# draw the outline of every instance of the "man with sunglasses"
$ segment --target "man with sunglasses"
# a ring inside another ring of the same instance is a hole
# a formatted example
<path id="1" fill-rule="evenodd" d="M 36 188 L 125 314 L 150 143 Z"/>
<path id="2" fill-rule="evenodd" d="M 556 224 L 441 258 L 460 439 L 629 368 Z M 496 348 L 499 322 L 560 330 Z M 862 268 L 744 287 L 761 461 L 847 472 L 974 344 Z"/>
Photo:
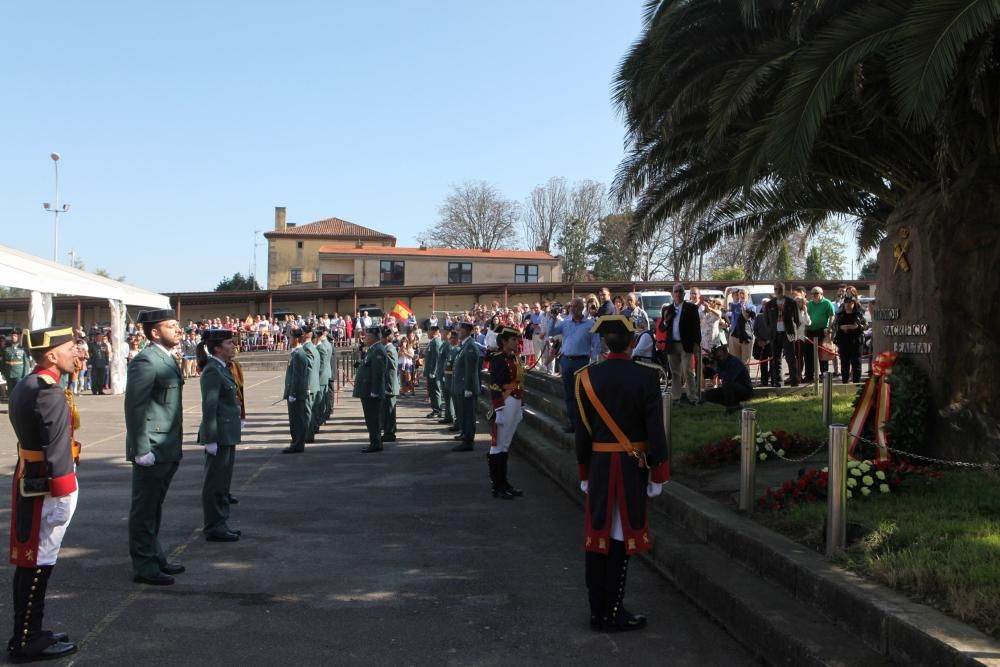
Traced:
<path id="1" fill-rule="evenodd" d="M 700 351 L 701 335 L 700 316 L 697 305 L 685 300 L 685 287 L 681 284 L 676 284 L 672 291 L 672 302 L 665 311 L 660 325 L 666 330 L 668 359 L 673 385 L 672 389 L 674 401 L 694 404 L 699 398 L 699 390 L 696 386 L 695 374 L 692 365 L 692 355 Z"/>
<path id="2" fill-rule="evenodd" d="M 764 316 L 767 320 L 767 326 L 773 337 L 771 346 L 773 358 L 771 363 L 772 379 L 772 385 L 779 388 L 782 384 L 782 364 L 781 360 L 783 354 L 789 369 L 790 385 L 796 387 L 799 383 L 799 371 L 795 353 L 794 341 L 796 334 L 796 329 L 799 324 L 799 311 L 798 307 L 793 299 L 785 295 L 785 288 L 783 283 L 777 281 L 774 285 L 774 297 L 764 305 Z"/>

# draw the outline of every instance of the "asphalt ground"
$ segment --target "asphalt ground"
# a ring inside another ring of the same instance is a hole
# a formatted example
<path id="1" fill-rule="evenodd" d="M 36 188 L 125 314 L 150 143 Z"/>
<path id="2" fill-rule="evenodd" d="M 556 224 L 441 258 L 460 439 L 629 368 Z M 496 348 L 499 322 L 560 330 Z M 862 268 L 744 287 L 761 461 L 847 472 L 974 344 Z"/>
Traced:
<path id="1" fill-rule="evenodd" d="M 188 380 L 184 394 L 185 455 L 166 501 L 161 539 L 171 558 L 187 565 L 172 587 L 150 587 L 133 583 L 127 544 L 131 465 L 124 460 L 123 396 L 81 396 L 83 457 L 78 472 L 81 497 L 50 584 L 45 625 L 80 642 L 80 651 L 57 665 L 111 665 L 552 665 L 592 663 L 643 665 L 749 665 L 755 662 L 737 643 L 637 558 L 630 567 L 626 606 L 650 617 L 645 631 L 611 636 L 590 631 L 583 572 L 582 511 L 556 485 L 515 456 L 509 474 L 526 496 L 502 502 L 489 494 L 486 459 L 488 436 L 481 427 L 474 453 L 451 453 L 451 432 L 424 417 L 429 408 L 421 397 L 400 399 L 399 440 L 379 455 L 358 453 L 367 443 L 359 402 L 344 392 L 331 421 L 302 455 L 281 454 L 289 438 L 284 403 L 279 403 L 283 381 L 280 373 L 247 373 L 248 425 L 238 452 L 232 491 L 241 502 L 233 507 L 231 527 L 244 531 L 239 543 L 209 543 L 202 540 L 200 497 L 204 456 L 195 441 L 200 411 L 198 380 Z M 16 455 L 13 433 L 5 415 L 0 422 L 4 482 L 9 484 Z M 11 624 L 10 593 L 1 593 L 0 633 Z M 0 568 L 0 585 L 8 592 L 13 567 Z M 9 530 L 10 505 L 3 501 L 0 519 Z"/>

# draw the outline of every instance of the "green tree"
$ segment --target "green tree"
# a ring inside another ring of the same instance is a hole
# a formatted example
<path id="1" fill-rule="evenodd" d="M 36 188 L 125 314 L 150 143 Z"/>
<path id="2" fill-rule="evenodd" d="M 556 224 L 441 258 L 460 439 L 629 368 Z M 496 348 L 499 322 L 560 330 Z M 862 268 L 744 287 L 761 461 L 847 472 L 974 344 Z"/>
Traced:
<path id="1" fill-rule="evenodd" d="M 745 273 L 742 267 L 738 266 L 729 266 L 711 270 L 710 277 L 712 281 L 722 282 L 742 281 L 745 277 Z"/>
<path id="2" fill-rule="evenodd" d="M 563 253 L 561 258 L 563 282 L 580 282 L 586 280 L 590 264 L 590 258 L 588 252 L 590 245 L 587 225 L 580 219 L 574 218 L 566 222 L 559 237 L 559 245 Z"/>
<path id="3" fill-rule="evenodd" d="M 214 291 L 242 291 L 259 290 L 261 289 L 254 276 L 248 276 L 244 277 L 239 271 L 231 277 L 224 277 L 217 285 Z"/>
<path id="4" fill-rule="evenodd" d="M 774 265 L 774 277 L 778 280 L 790 280 L 793 276 L 791 257 L 789 251 L 787 242 L 779 246 Z"/>
<path id="5" fill-rule="evenodd" d="M 824 280 L 826 277 L 823 269 L 822 260 L 819 247 L 813 246 L 810 250 L 806 260 L 806 265 L 804 277 L 810 280 Z"/>
<path id="6" fill-rule="evenodd" d="M 873 258 L 868 258 L 863 264 L 860 270 L 859 278 L 866 280 L 874 280 L 878 276 L 879 267 L 877 259 Z"/>

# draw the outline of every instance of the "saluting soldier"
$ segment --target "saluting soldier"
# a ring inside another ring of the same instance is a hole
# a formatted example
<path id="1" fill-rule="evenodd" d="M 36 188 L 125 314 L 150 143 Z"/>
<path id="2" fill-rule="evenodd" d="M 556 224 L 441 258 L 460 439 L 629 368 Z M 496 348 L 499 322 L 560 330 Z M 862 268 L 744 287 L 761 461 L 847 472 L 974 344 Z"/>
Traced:
<path id="1" fill-rule="evenodd" d="M 521 333 L 516 329 L 499 325 L 496 330 L 499 349 L 491 358 L 489 366 L 493 421 L 491 432 L 491 445 L 488 456 L 490 478 L 494 497 L 509 500 L 522 495 L 522 491 L 513 486 L 509 481 L 507 473 L 510 446 L 516 430 L 523 416 L 522 403 L 524 388 L 524 368 L 517 353 Z"/>
<path id="2" fill-rule="evenodd" d="M 303 344 L 305 334 L 302 328 L 295 327 L 290 330 L 289 338 L 292 346 L 286 371 L 283 398 L 287 403 L 291 443 L 282 453 L 302 453 L 309 434 L 309 414 L 308 409 L 310 401 L 309 385 L 311 372 L 312 357 L 305 352 Z"/>
<path id="3" fill-rule="evenodd" d="M 610 352 L 605 361 L 585 367 L 576 374 L 575 389 L 581 427 L 576 430 L 576 450 L 582 490 L 587 494 L 585 543 L 586 559 L 586 579 L 590 603 L 590 621 L 592 629 L 613 632 L 641 629 L 646 623 L 645 617 L 632 615 L 623 605 L 627 567 L 630 555 L 647 551 L 651 548 L 648 525 L 647 498 L 659 495 L 670 472 L 660 393 L 660 369 L 652 364 L 631 360 L 627 351 L 633 337 L 632 321 L 622 315 L 601 317 L 592 330 L 602 336 Z"/>
<path id="4" fill-rule="evenodd" d="M 304 336 L 302 349 L 310 357 L 309 376 L 309 399 L 306 405 L 308 431 L 305 443 L 314 443 L 317 430 L 317 425 L 314 418 L 314 410 L 316 399 L 320 390 L 320 357 L 319 352 L 313 340 L 314 334 L 311 326 L 303 327 Z"/>
<path id="5" fill-rule="evenodd" d="M 332 370 L 330 364 L 330 347 L 326 337 L 327 331 L 326 327 L 320 325 L 313 328 L 313 341 L 318 357 L 318 389 L 313 398 L 312 424 L 314 433 L 318 432 L 320 427 L 325 423 L 327 415 L 326 411 L 327 397 Z"/>
<path id="6" fill-rule="evenodd" d="M 28 374 L 30 363 L 27 353 L 20 343 L 18 332 L 11 332 L 8 344 L 4 349 L 3 358 L 3 374 L 7 381 L 8 396 L 12 393 L 17 383 Z"/>
<path id="7" fill-rule="evenodd" d="M 480 362 L 479 352 L 471 335 L 473 327 L 472 322 L 462 322 L 459 326 L 459 348 L 453 364 L 452 395 L 456 410 L 456 416 L 459 427 L 460 443 L 451 449 L 456 452 L 473 450 L 476 430 L 476 398 L 480 392 L 480 380 L 479 376 Z"/>
<path id="8" fill-rule="evenodd" d="M 376 326 L 365 330 L 364 343 L 367 349 L 366 353 L 356 370 L 354 381 L 353 397 L 361 400 L 366 427 L 369 437 L 369 446 L 361 450 L 364 453 L 382 452 L 383 448 L 382 437 L 382 422 L 384 415 L 383 401 L 386 388 L 385 378 L 387 359 L 384 347 L 380 341 L 380 328 Z"/>
<path id="9" fill-rule="evenodd" d="M 394 333 L 390 327 L 383 327 L 381 331 L 382 344 L 386 357 L 385 380 L 385 393 L 383 401 L 383 429 L 382 442 L 393 442 L 397 440 L 396 433 L 396 419 L 397 399 L 400 389 L 398 362 L 398 351 L 392 340 Z"/>
<path id="10" fill-rule="evenodd" d="M 430 338 L 426 349 L 423 367 L 423 375 L 426 381 L 431 407 L 431 411 L 426 418 L 442 417 L 441 398 L 441 385 L 437 371 L 437 364 L 442 343 L 438 326 L 434 324 L 429 327 Z"/>
<path id="11" fill-rule="evenodd" d="M 228 524 L 230 513 L 230 490 L 236 445 L 241 441 L 241 411 L 238 385 L 228 366 L 235 356 L 236 348 L 232 339 L 232 331 L 227 329 L 213 329 L 205 332 L 197 349 L 197 363 L 200 374 L 202 416 L 197 439 L 203 446 L 206 455 L 202 497 L 204 523 L 202 532 L 208 542 L 236 542 L 240 536 L 240 531 L 231 529 Z"/>
<path id="12" fill-rule="evenodd" d="M 136 323 L 142 327 L 149 344 L 128 363 L 124 407 L 126 430 L 126 457 L 132 464 L 132 496 L 129 517 L 129 544 L 135 582 L 156 585 L 169 585 L 174 583 L 173 575 L 182 573 L 185 567 L 178 563 L 169 563 L 158 537 L 161 524 L 162 509 L 171 481 L 179 466 L 182 455 L 182 392 L 184 381 L 172 351 L 182 338 L 183 332 L 171 309 L 139 311 Z"/>
<path id="13" fill-rule="evenodd" d="M 74 371 L 77 354 L 72 328 L 66 325 L 31 331 L 24 339 L 36 363 L 33 373 L 17 384 L 9 399 L 9 417 L 18 442 L 18 462 L 15 470 L 10 532 L 10 561 L 16 568 L 13 578 L 14 630 L 7 649 L 14 663 L 60 658 L 76 651 L 77 647 L 64 633 L 55 634 L 42 628 L 46 590 L 66 531 L 76 508 L 78 493 L 75 464 L 79 456 L 79 446 L 73 438 L 80 422 L 71 392 L 63 391 L 60 380 Z"/>
<path id="14" fill-rule="evenodd" d="M 458 333 L 453 329 L 449 331 L 447 341 L 443 342 L 439 349 L 439 354 L 437 362 L 436 374 L 440 383 L 442 395 L 442 404 L 443 418 L 437 423 L 446 424 L 451 424 L 455 421 L 454 417 L 455 413 L 452 395 L 453 364 L 458 347 Z"/>

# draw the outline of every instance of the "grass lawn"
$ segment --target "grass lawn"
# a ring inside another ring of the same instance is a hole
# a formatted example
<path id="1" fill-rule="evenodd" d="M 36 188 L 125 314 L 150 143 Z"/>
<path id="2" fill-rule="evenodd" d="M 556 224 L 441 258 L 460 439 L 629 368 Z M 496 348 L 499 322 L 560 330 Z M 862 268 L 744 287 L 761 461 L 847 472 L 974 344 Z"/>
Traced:
<path id="1" fill-rule="evenodd" d="M 1000 636 L 1000 478 L 995 473 L 949 471 L 931 485 L 918 487 L 901 494 L 873 497 L 864 501 L 848 501 L 848 521 L 862 526 L 867 536 L 846 550 L 844 563 L 848 568 L 898 590 L 919 601 L 927 603 L 994 636 Z M 802 542 L 820 549 L 826 504 L 819 502 L 774 514 L 762 514 L 757 517 L 768 526 Z"/>
<path id="2" fill-rule="evenodd" d="M 686 406 L 673 408 L 672 414 L 673 460 L 678 461 L 687 454 L 703 446 L 740 433 L 740 412 L 726 415 L 722 407 L 714 404 L 704 404 L 697 407 Z M 748 406 L 757 410 L 758 428 L 763 431 L 782 430 L 815 437 L 825 441 L 828 433 L 822 422 L 822 407 L 821 398 L 808 394 L 776 398 L 767 396 L 750 402 Z M 835 394 L 833 398 L 834 422 L 846 424 L 852 413 L 853 394 Z"/>

